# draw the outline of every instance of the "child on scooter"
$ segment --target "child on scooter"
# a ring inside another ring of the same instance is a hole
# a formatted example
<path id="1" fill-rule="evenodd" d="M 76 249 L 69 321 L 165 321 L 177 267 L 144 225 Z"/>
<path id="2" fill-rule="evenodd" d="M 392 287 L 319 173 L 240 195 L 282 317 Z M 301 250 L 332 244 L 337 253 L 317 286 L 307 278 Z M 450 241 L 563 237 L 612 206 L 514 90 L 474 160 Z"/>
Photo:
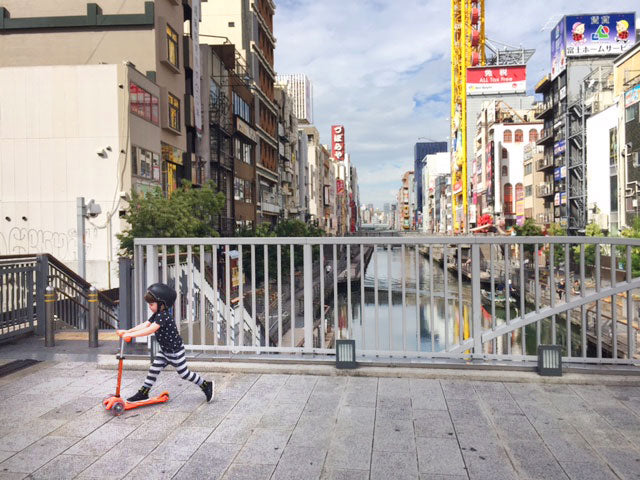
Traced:
<path id="1" fill-rule="evenodd" d="M 165 284 L 156 283 L 148 287 L 144 298 L 153 313 L 149 320 L 128 330 L 117 330 L 116 333 L 127 341 L 134 337 L 147 336 L 155 333 L 156 338 L 160 346 L 160 350 L 157 354 L 150 368 L 144 384 L 135 395 L 126 400 L 130 402 L 142 401 L 149 399 L 149 392 L 156 380 L 159 373 L 169 364 L 175 367 L 177 372 L 183 379 L 193 382 L 202 389 L 209 403 L 213 397 L 214 391 L 214 382 L 204 380 L 198 373 L 192 372 L 187 367 L 183 342 L 175 323 L 173 316 L 169 310 L 173 305 L 177 296 L 175 290 Z"/>

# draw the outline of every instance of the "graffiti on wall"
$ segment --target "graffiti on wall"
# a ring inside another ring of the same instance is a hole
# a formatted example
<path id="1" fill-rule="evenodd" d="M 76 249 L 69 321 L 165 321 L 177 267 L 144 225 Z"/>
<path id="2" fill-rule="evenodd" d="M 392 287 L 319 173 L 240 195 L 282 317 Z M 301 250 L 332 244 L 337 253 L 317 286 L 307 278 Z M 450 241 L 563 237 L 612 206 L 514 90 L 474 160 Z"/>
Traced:
<path id="1" fill-rule="evenodd" d="M 77 261 L 77 233 L 76 229 L 71 229 L 66 232 L 57 232 L 32 228 L 14 227 L 5 232 L 0 232 L 0 255 L 11 255 L 44 253 L 48 253 L 63 261 Z M 91 241 L 96 239 L 98 235 L 98 228 L 88 228 L 86 231 L 86 249 L 88 257 L 93 245 Z"/>

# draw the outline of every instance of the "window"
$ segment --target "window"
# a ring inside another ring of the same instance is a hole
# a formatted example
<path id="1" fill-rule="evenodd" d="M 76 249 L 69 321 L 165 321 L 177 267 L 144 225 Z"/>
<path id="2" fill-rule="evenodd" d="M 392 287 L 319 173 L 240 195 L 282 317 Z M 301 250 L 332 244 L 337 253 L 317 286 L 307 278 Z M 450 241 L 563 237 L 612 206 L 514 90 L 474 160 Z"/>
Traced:
<path id="1" fill-rule="evenodd" d="M 235 27 L 235 22 L 228 22 L 228 27 Z"/>
<path id="2" fill-rule="evenodd" d="M 512 132 L 509 130 L 505 130 L 503 134 L 503 143 L 511 143 L 512 141 Z"/>
<path id="3" fill-rule="evenodd" d="M 233 94 L 234 114 L 237 115 L 247 122 L 251 124 L 251 110 L 249 104 L 246 102 L 239 96 L 234 92 Z"/>
<path id="4" fill-rule="evenodd" d="M 159 124 L 159 111 L 158 98 L 132 82 L 130 84 L 130 112 L 148 121 L 157 125 Z"/>
<path id="5" fill-rule="evenodd" d="M 215 81 L 211 80 L 210 81 L 210 93 L 211 103 L 215 104 L 217 102 L 220 91 L 220 87 L 219 86 Z"/>
<path id="6" fill-rule="evenodd" d="M 529 142 L 531 143 L 536 143 L 539 137 L 538 132 L 536 129 L 531 129 L 529 132 Z"/>
<path id="7" fill-rule="evenodd" d="M 508 152 L 506 148 L 502 148 L 502 158 L 503 160 L 507 160 L 508 158 Z"/>
<path id="8" fill-rule="evenodd" d="M 524 175 L 531 175 L 532 173 L 532 163 L 528 163 L 524 165 Z"/>
<path id="9" fill-rule="evenodd" d="M 244 185 L 244 199 L 246 203 L 252 203 L 252 192 L 253 194 L 252 183 L 249 181 L 245 180 Z"/>
<path id="10" fill-rule="evenodd" d="M 169 127 L 175 130 L 180 131 L 180 100 L 176 97 L 171 94 L 168 94 L 169 120 Z"/>
<path id="11" fill-rule="evenodd" d="M 179 65 L 178 42 L 178 36 L 175 30 L 173 30 L 168 24 L 166 30 L 167 35 L 168 47 L 168 60 L 176 69 Z"/>
<path id="12" fill-rule="evenodd" d="M 132 174 L 142 177 L 159 181 L 160 179 L 160 155 L 141 148 L 140 147 L 132 146 Z"/>
<path id="13" fill-rule="evenodd" d="M 244 199 L 244 180 L 239 178 L 235 178 L 234 181 L 234 200 L 239 201 L 245 200 Z"/>
<path id="14" fill-rule="evenodd" d="M 523 141 L 523 132 L 521 129 L 517 129 L 515 132 L 515 142 L 518 143 L 522 143 Z"/>
<path id="15" fill-rule="evenodd" d="M 638 106 L 639 105 L 635 104 L 628 107 L 626 109 L 626 121 L 627 123 L 633 121 L 638 115 Z"/>
<path id="16" fill-rule="evenodd" d="M 235 158 L 239 159 L 248 164 L 252 165 L 252 145 L 244 142 L 239 138 L 235 138 L 234 140 Z"/>
<path id="17" fill-rule="evenodd" d="M 531 197 L 533 193 L 533 186 L 531 185 L 527 185 L 525 188 L 525 196 L 527 197 Z"/>
<path id="18" fill-rule="evenodd" d="M 501 173 L 502 176 L 504 177 L 508 176 L 508 168 L 505 164 L 505 166 L 502 166 Z"/>
<path id="19" fill-rule="evenodd" d="M 504 208 L 504 214 L 513 214 L 513 189 L 511 183 L 504 184 L 504 194 L 503 198 Z"/>

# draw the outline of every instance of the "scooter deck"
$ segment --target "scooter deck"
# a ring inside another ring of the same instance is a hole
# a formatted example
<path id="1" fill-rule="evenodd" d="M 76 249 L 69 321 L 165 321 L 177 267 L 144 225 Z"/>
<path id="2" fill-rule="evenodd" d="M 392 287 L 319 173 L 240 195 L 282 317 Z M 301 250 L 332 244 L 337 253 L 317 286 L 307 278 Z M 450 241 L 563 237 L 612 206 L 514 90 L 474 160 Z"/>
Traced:
<path id="1" fill-rule="evenodd" d="M 144 400 L 136 402 L 129 402 L 122 398 L 113 396 L 108 398 L 103 401 L 103 406 L 104 404 L 106 410 L 110 410 L 113 406 L 118 400 L 124 401 L 124 409 L 128 410 L 144 406 L 167 402 L 169 399 L 169 392 L 164 390 L 160 395 Z"/>

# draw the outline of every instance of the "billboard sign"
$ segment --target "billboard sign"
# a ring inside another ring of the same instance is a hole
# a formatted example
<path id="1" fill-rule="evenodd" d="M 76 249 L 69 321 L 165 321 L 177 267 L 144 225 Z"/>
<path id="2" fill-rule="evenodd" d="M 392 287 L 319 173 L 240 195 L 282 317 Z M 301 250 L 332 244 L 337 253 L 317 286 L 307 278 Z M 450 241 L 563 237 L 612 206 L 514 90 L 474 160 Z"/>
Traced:
<path id="1" fill-rule="evenodd" d="M 345 184 L 344 180 L 340 179 L 337 179 L 336 182 L 336 191 L 337 195 L 343 195 L 345 191 Z"/>
<path id="2" fill-rule="evenodd" d="M 618 55 L 634 45 L 636 38 L 635 13 L 629 12 L 625 13 L 615 13 L 569 16 L 565 17 L 565 33 L 566 53 L 567 57 L 610 55 Z"/>
<path id="3" fill-rule="evenodd" d="M 340 161 L 344 160 L 345 150 L 345 137 L 344 126 L 340 125 L 333 125 L 331 128 L 332 154 L 334 159 Z"/>
<path id="4" fill-rule="evenodd" d="M 562 18 L 560 21 L 551 32 L 550 44 L 551 46 L 551 80 L 555 79 L 556 77 L 566 69 L 566 50 L 565 27 L 565 18 Z"/>
<path id="5" fill-rule="evenodd" d="M 625 93 L 625 108 L 627 108 L 635 104 L 636 103 L 640 102 L 640 85 L 637 85 L 632 89 L 626 92 Z"/>
<path id="6" fill-rule="evenodd" d="M 554 145 L 554 155 L 557 156 L 563 155 L 566 149 L 566 140 L 562 140 L 557 142 Z"/>
<path id="7" fill-rule="evenodd" d="M 526 66 L 520 65 L 518 66 L 500 66 L 469 68 L 467 70 L 467 95 L 473 95 L 523 93 L 526 91 Z"/>

